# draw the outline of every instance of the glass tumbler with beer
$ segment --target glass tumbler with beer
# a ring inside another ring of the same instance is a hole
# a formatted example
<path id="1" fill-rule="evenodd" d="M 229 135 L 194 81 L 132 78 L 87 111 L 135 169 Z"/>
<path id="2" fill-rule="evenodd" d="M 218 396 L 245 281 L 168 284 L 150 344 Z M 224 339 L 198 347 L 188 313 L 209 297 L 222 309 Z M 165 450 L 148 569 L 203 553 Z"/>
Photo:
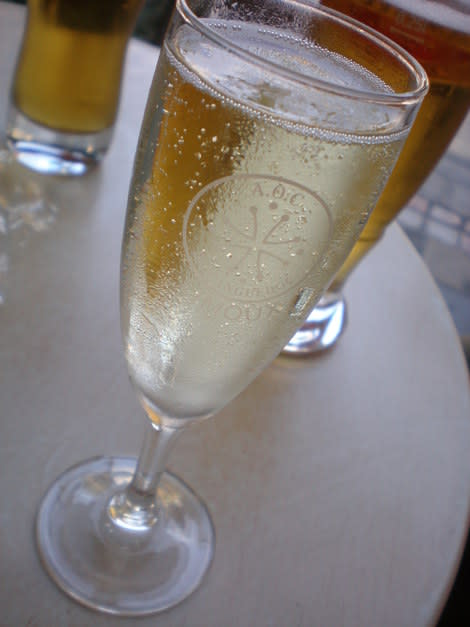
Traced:
<path id="1" fill-rule="evenodd" d="M 81 175 L 102 158 L 110 143 L 118 107 L 125 52 L 143 0 L 28 0 L 26 23 L 11 90 L 6 132 L 8 145 L 19 162 L 33 170 L 48 174 Z"/>
<path id="2" fill-rule="evenodd" d="M 53 484 L 43 500 L 37 519 L 37 545 L 45 568 L 60 587 L 87 606 L 114 614 L 135 615 L 156 612 L 177 604 L 197 588 L 212 560 L 215 538 L 209 514 L 199 498 L 179 479 L 164 471 L 169 452 L 186 426 L 215 414 L 236 396 L 272 361 L 305 318 L 347 256 L 359 234 L 364 218 L 384 186 L 428 85 L 423 68 L 386 39 L 324 9 L 297 0 L 265 1 L 178 0 L 161 52 L 149 95 L 137 150 L 128 203 L 121 258 L 121 323 L 125 356 L 130 378 L 147 417 L 147 432 L 138 462 L 124 457 L 98 458 L 72 467 Z M 327 31 L 332 36 L 326 47 L 321 35 Z"/>
<path id="3" fill-rule="evenodd" d="M 430 86 L 409 136 L 386 186 L 359 239 L 322 300 L 312 312 L 304 325 L 293 337 L 284 349 L 284 353 L 306 355 L 320 351 L 333 345 L 344 330 L 346 323 L 346 305 L 342 295 L 343 284 L 357 265 L 383 235 L 386 228 L 418 190 L 444 153 L 470 108 L 470 4 L 468 0 L 452 3 L 441 0 L 416 0 L 412 2 L 401 0 L 322 0 L 321 4 L 342 12 L 372 27 L 394 40 L 408 51 L 422 64 L 428 75 Z"/>

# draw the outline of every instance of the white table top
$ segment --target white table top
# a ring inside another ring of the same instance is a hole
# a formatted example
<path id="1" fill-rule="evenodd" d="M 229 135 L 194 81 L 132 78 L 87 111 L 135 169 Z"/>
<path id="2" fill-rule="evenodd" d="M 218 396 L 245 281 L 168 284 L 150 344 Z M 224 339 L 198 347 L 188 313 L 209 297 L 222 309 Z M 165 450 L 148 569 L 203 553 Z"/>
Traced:
<path id="1" fill-rule="evenodd" d="M 383 241 L 353 275 L 346 289 L 351 324 L 334 350 L 310 361 L 279 359 L 218 416 L 188 431 L 177 445 L 169 467 L 188 481 L 207 503 L 215 524 L 217 540 L 214 562 L 201 588 L 190 599 L 168 613 L 138 620 L 139 625 L 221 627 L 243 626 L 416 627 L 435 624 L 452 585 L 468 527 L 470 496 L 470 397 L 467 371 L 452 320 L 430 275 L 398 227 L 392 225 Z M 118 304 L 118 271 L 121 235 L 135 143 L 158 51 L 140 42 L 131 42 L 115 142 L 101 167 L 84 179 L 68 181 L 26 176 L 58 207 L 53 221 L 40 233 L 24 223 L 0 241 L 7 245 L 9 263 L 4 303 L 0 308 L 0 625 L 136 625 L 136 620 L 120 620 L 93 613 L 65 597 L 41 569 L 34 545 L 34 516 L 42 496 L 52 481 L 70 465 L 98 454 L 137 454 L 145 420 L 129 385 L 120 343 Z M 0 2 L 0 114 L 4 113 L 10 77 L 19 40 L 23 10 Z"/>

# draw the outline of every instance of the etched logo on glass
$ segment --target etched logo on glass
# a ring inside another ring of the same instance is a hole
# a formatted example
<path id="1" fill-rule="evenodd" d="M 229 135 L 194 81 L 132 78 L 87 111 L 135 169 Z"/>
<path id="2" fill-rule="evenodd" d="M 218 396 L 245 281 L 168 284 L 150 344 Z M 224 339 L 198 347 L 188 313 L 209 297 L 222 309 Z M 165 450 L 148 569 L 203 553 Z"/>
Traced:
<path id="1" fill-rule="evenodd" d="M 230 299 L 245 302 L 260 302 L 274 298 L 299 285 L 322 257 L 330 237 L 332 222 L 328 208 L 318 194 L 295 182 L 282 178 L 263 175 L 237 174 L 218 179 L 201 189 L 192 201 L 185 214 L 183 232 L 183 241 L 185 250 L 194 272 L 204 275 L 215 291 Z"/>

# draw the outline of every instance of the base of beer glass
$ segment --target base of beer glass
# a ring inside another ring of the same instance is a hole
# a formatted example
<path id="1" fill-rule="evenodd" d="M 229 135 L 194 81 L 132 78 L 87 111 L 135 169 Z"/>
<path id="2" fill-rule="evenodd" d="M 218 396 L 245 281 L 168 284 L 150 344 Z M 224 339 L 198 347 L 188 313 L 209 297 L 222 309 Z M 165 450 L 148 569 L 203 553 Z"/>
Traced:
<path id="1" fill-rule="evenodd" d="M 345 299 L 338 293 L 327 292 L 320 300 L 312 311 L 304 324 L 291 339 L 287 345 L 283 348 L 282 354 L 298 356 L 308 356 L 325 350 L 333 346 L 345 330 L 347 323 L 347 309 Z"/>
<path id="2" fill-rule="evenodd" d="M 14 155 L 17 161 L 26 167 L 42 174 L 72 176 L 81 176 L 95 166 L 103 157 L 107 150 L 111 140 L 112 132 L 112 127 L 99 132 L 86 134 L 58 131 L 36 123 L 22 114 L 14 105 L 10 105 L 8 116 L 6 133 L 7 145 Z"/>
<path id="3" fill-rule="evenodd" d="M 167 609 L 179 603 L 198 587 L 212 560 L 214 548 L 214 531 L 207 509 L 189 487 L 168 472 L 163 474 L 157 490 L 157 522 L 151 527 L 130 527 L 112 522 L 106 507 L 114 494 L 120 491 L 130 482 L 136 465 L 135 460 L 127 458 L 96 458 L 68 470 L 51 486 L 39 509 L 36 528 L 38 549 L 45 569 L 58 586 L 75 600 L 90 608 L 114 615 L 135 616 L 150 614 Z"/>

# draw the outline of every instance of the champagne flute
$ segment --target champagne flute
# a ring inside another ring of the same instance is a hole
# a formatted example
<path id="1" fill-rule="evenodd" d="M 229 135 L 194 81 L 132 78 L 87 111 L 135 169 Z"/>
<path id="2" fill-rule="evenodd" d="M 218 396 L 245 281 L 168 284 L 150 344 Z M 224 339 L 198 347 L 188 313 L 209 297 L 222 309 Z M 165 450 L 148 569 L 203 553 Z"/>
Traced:
<path id="1" fill-rule="evenodd" d="M 412 129 L 391 176 L 354 248 L 334 279 L 328 291 L 311 313 L 305 323 L 282 350 L 286 354 L 309 355 L 333 346 L 346 328 L 347 320 L 347 307 L 342 293 L 346 280 L 368 252 L 379 242 L 387 227 L 415 194 L 441 158 L 470 109 L 470 3 L 457 3 L 451 6 L 444 0 L 416 0 L 412 3 L 405 3 L 401 0 L 321 0 L 321 4 L 340 11 L 373 27 L 391 38 L 406 49 L 422 64 L 428 75 L 430 85 Z"/>
<path id="2" fill-rule="evenodd" d="M 383 186 L 427 88 L 426 74 L 413 59 L 382 38 L 328 11 L 295 1 L 255 3 L 251 1 L 178 0 L 151 87 L 138 146 L 130 192 L 121 258 L 121 316 L 124 351 L 132 384 L 148 417 L 146 437 L 138 461 L 120 457 L 94 459 L 69 469 L 51 486 L 40 507 L 37 523 L 38 550 L 46 570 L 65 592 L 87 606 L 112 614 L 135 615 L 157 612 L 177 604 L 197 588 L 212 561 L 215 535 L 207 509 L 187 485 L 164 470 L 169 453 L 184 428 L 217 412 L 244 389 L 277 354 L 309 312 L 353 246 L 368 210 Z M 326 46 L 316 42 L 327 30 L 332 38 Z M 354 42 L 347 57 L 342 53 L 344 40 Z"/>

